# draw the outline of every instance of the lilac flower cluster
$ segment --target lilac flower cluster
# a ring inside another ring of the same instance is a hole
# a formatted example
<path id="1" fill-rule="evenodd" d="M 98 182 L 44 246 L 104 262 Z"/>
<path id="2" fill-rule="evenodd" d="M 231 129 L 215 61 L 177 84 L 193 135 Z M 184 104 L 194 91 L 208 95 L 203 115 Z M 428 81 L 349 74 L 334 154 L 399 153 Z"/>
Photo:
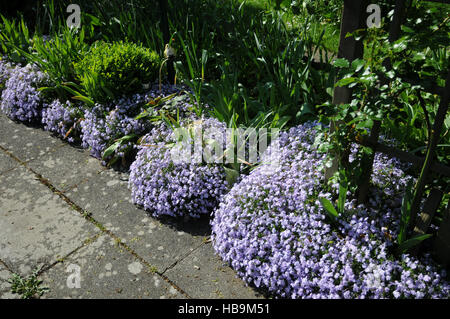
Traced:
<path id="1" fill-rule="evenodd" d="M 217 205 L 223 195 L 228 190 L 225 172 L 221 164 L 207 164 L 202 161 L 194 162 L 173 161 L 170 145 L 176 142 L 175 133 L 164 125 L 154 129 L 143 138 L 135 161 L 131 166 L 130 171 L 129 186 L 131 190 L 133 202 L 142 206 L 156 217 L 163 215 L 176 216 L 190 216 L 196 218 L 211 212 Z M 223 131 L 225 128 L 224 124 L 214 119 L 201 119 L 202 130 L 209 130 L 216 128 Z M 190 120 L 186 120 L 183 125 L 187 125 Z"/>
<path id="2" fill-rule="evenodd" d="M 214 248 L 223 259 L 231 265 L 246 282 L 265 289 L 274 296 L 288 298 L 449 298 L 450 285 L 446 280 L 444 271 L 439 272 L 428 255 L 417 259 L 406 254 L 396 257 L 389 252 L 399 230 L 401 194 L 409 177 L 399 170 L 396 161 L 376 154 L 369 205 L 357 205 L 355 199 L 349 196 L 345 208 L 346 214 L 340 218 L 337 225 L 329 224 L 318 197 L 336 198 L 335 190 L 325 189 L 322 172 L 317 168 L 324 159 L 324 155 L 317 152 L 312 146 L 316 132 L 314 124 L 309 123 L 292 129 L 280 135 L 281 165 L 274 170 L 265 170 L 264 165 L 254 170 L 225 195 L 211 222 Z"/>
<path id="3" fill-rule="evenodd" d="M 7 80 L 9 79 L 12 68 L 13 70 L 13 65 L 4 58 L 0 58 L 0 93 Z"/>
<path id="4" fill-rule="evenodd" d="M 42 114 L 42 121 L 45 130 L 56 133 L 59 136 L 64 138 L 68 134 L 67 140 L 71 143 L 75 142 L 79 137 L 80 131 L 79 124 L 77 123 L 80 118 L 81 108 L 78 106 L 74 105 L 69 101 L 62 103 L 58 100 L 54 100 L 48 107 L 43 109 Z"/>
<path id="5" fill-rule="evenodd" d="M 141 135 L 150 130 L 152 126 L 148 121 L 134 119 L 138 114 L 144 110 L 142 106 L 150 100 L 162 95 L 167 96 L 180 90 L 175 86 L 164 85 L 161 92 L 154 86 L 147 94 L 136 94 L 131 97 L 124 97 L 110 105 L 105 105 L 97 104 L 91 109 L 85 109 L 84 119 L 81 123 L 82 139 L 82 147 L 91 149 L 91 155 L 97 158 L 102 158 L 103 151 L 116 139 L 131 134 Z M 134 144 L 131 142 L 124 142 L 117 150 L 115 155 L 122 158 L 128 150 L 132 149 Z"/>
<path id="6" fill-rule="evenodd" d="M 112 108 L 103 105 L 97 104 L 91 109 L 85 109 L 84 119 L 81 123 L 82 137 L 82 147 L 91 149 L 91 155 L 100 159 L 104 150 L 116 139 L 132 133 L 138 134 L 143 133 L 146 129 L 146 124 L 142 121 L 136 120 L 127 113 L 136 106 L 136 102 L 143 101 L 143 96 L 137 95 L 130 99 L 122 99 Z"/>
<path id="7" fill-rule="evenodd" d="M 2 100 L 0 105 L 0 109 L 13 120 L 19 120 L 25 122 L 31 122 L 36 120 L 40 120 L 42 109 L 45 103 L 44 102 L 39 91 L 37 90 L 37 86 L 45 82 L 47 78 L 47 76 L 32 65 L 29 64 L 24 67 L 18 66 L 10 70 L 9 77 L 5 84 L 5 88 L 2 92 Z"/>

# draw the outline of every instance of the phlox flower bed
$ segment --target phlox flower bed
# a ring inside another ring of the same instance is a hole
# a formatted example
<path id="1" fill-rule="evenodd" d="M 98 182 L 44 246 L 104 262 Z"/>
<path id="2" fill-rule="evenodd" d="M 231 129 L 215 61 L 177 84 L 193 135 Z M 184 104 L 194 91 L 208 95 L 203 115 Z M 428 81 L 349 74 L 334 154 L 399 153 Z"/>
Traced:
<path id="1" fill-rule="evenodd" d="M 171 155 L 171 146 L 176 142 L 175 133 L 164 125 L 153 129 L 153 130 L 142 139 L 136 159 L 131 165 L 130 170 L 129 186 L 131 190 L 133 202 L 141 206 L 156 217 L 164 215 L 175 216 L 188 216 L 196 218 L 211 212 L 218 204 L 219 200 L 228 189 L 224 168 L 219 164 L 174 161 Z M 217 126 L 217 130 L 225 130 L 224 124 L 212 118 L 202 120 L 202 127 L 207 130 Z M 181 124 L 186 125 L 189 121 L 188 119 Z"/>
<path id="2" fill-rule="evenodd" d="M 324 186 L 323 173 L 319 168 L 325 157 L 312 147 L 316 132 L 314 124 L 304 124 L 280 135 L 281 165 L 274 171 L 265 170 L 264 164 L 247 175 L 225 195 L 214 215 L 212 222 L 212 233 L 213 245 L 217 253 L 237 271 L 246 282 L 260 288 L 277 297 L 290 298 L 448 298 L 450 290 L 444 271 L 439 271 L 427 255 L 418 259 L 405 254 L 398 256 L 391 253 L 398 230 L 402 193 L 409 178 L 401 169 L 398 161 L 376 154 L 369 204 L 356 206 L 356 200 L 349 196 L 345 208 L 346 213 L 335 225 L 328 221 L 318 197 L 335 198 L 337 185 L 327 191 Z"/>
<path id="3" fill-rule="evenodd" d="M 14 66 L 4 58 L 0 58 L 0 93 L 6 82 L 9 78 L 9 75 Z"/>
<path id="4" fill-rule="evenodd" d="M 179 91 L 181 89 L 176 86 L 168 85 L 164 85 L 161 92 L 155 87 L 145 94 L 136 94 L 127 98 L 122 98 L 110 104 L 97 104 L 92 108 L 85 109 L 84 118 L 81 122 L 81 129 L 82 147 L 90 149 L 92 156 L 101 159 L 103 152 L 114 140 L 127 135 L 134 134 L 138 136 L 142 135 L 149 131 L 153 126 L 151 122 L 144 119 L 136 121 L 135 117 L 144 110 L 143 105 L 151 99 L 153 99 L 160 95 L 165 96 Z M 116 156 L 123 158 L 127 151 L 131 151 L 134 145 L 133 141 L 123 143 L 116 151 Z"/>
<path id="5" fill-rule="evenodd" d="M 0 108 L 10 119 L 26 122 L 40 121 L 44 104 L 41 93 L 37 88 L 47 80 L 47 76 L 36 68 L 30 64 L 23 67 L 17 66 L 11 69 L 7 67 L 2 71 L 9 70 L 1 77 L 8 77 L 5 83 L 1 98 Z"/>
<path id="6" fill-rule="evenodd" d="M 42 124 L 44 124 L 44 130 L 52 132 L 59 137 L 66 138 L 69 143 L 73 143 L 79 140 L 80 132 L 80 127 L 78 123 L 82 116 L 82 109 L 80 105 L 75 105 L 69 101 L 62 103 L 57 99 L 44 108 L 42 112 Z"/>
<path id="7" fill-rule="evenodd" d="M 133 98 L 123 99 L 114 105 L 108 106 L 97 104 L 91 109 L 86 109 L 84 113 L 84 118 L 81 122 L 81 127 L 82 147 L 90 149 L 91 155 L 101 160 L 104 150 L 116 139 L 132 133 L 137 134 L 143 134 L 149 127 L 142 121 L 133 119 L 140 112 L 139 103 L 144 103 L 144 96 L 136 95 Z M 123 151 L 117 155 L 123 157 Z M 129 145 L 122 145 L 123 150 Z"/>

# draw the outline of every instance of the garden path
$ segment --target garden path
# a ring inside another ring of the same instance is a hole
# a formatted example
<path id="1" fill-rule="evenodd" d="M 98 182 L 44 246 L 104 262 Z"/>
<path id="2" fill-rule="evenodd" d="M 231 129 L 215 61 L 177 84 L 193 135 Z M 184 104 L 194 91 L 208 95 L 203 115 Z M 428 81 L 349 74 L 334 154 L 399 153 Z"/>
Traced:
<path id="1" fill-rule="evenodd" d="M 248 287 L 215 255 L 209 237 L 210 233 L 209 222 L 206 218 L 198 220 L 155 219 L 131 203 L 130 192 L 127 187 L 128 175 L 105 168 L 85 150 L 78 149 L 42 130 L 15 123 L 0 114 L 0 298 L 19 298 L 17 294 L 12 294 L 8 280 L 14 272 L 25 278 L 31 275 L 34 269 L 40 268 L 39 278 L 50 290 L 41 298 L 262 298 L 254 290 Z"/>

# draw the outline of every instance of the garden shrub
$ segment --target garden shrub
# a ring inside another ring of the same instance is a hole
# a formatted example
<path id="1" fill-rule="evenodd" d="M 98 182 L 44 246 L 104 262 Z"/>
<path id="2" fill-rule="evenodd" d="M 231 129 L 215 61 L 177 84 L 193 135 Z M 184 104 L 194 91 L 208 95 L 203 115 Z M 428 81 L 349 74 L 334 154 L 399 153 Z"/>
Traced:
<path id="1" fill-rule="evenodd" d="M 400 169 L 399 162 L 376 153 L 369 204 L 357 206 L 355 197 L 349 194 L 345 207 L 346 214 L 333 223 L 327 220 L 327 216 L 319 201 L 319 196 L 331 200 L 336 197 L 338 184 L 328 188 L 324 187 L 323 171 L 318 168 L 325 158 L 312 147 L 316 132 L 313 124 L 304 124 L 280 135 L 281 165 L 273 172 L 265 170 L 263 165 L 253 171 L 225 195 L 212 220 L 212 236 L 214 248 L 223 259 L 231 265 L 246 282 L 265 289 L 268 293 L 277 297 L 304 298 L 448 298 L 450 287 L 444 271 L 438 271 L 428 255 L 418 258 L 403 254 L 399 256 L 392 253 L 399 227 L 401 199 L 409 177 Z"/>
<path id="2" fill-rule="evenodd" d="M 196 218 L 211 212 L 217 205 L 221 197 L 228 190 L 225 172 L 221 164 L 206 163 L 202 161 L 197 163 L 173 162 L 170 145 L 176 142 L 175 133 L 165 125 L 161 125 L 152 129 L 150 133 L 143 138 L 135 161 L 130 168 L 129 186 L 131 190 L 133 202 L 141 206 L 156 217 L 164 215 L 175 216 L 188 216 Z M 225 130 L 224 124 L 214 119 L 201 119 L 201 127 L 203 131 L 212 130 Z M 183 127 L 190 126 L 192 119 L 182 122 Z"/>
<path id="3" fill-rule="evenodd" d="M 82 118 L 83 114 L 80 107 L 73 104 L 69 101 L 62 103 L 58 100 L 54 100 L 49 106 L 42 111 L 42 121 L 45 130 L 52 132 L 63 138 L 67 137 L 68 142 L 71 143 L 79 141 L 81 132 L 80 131 L 80 126 L 77 121 Z"/>
<path id="4" fill-rule="evenodd" d="M 5 88 L 2 92 L 2 96 L 0 108 L 7 116 L 14 120 L 19 120 L 25 122 L 29 122 L 40 121 L 42 109 L 45 105 L 45 101 L 42 97 L 41 92 L 38 91 L 38 87 L 44 84 L 47 80 L 47 76 L 36 68 L 36 67 L 29 64 L 23 67 L 17 66 L 10 70 L 9 77 L 5 84 Z"/>
<path id="5" fill-rule="evenodd" d="M 160 59 L 157 53 L 148 49 L 133 43 L 129 43 L 121 42 L 108 43 L 102 42 L 92 46 L 90 50 L 82 60 L 75 64 L 75 71 L 83 87 L 90 98 L 97 102 L 104 102 L 127 95 L 141 92 L 143 84 L 151 83 L 157 80 L 160 63 Z"/>

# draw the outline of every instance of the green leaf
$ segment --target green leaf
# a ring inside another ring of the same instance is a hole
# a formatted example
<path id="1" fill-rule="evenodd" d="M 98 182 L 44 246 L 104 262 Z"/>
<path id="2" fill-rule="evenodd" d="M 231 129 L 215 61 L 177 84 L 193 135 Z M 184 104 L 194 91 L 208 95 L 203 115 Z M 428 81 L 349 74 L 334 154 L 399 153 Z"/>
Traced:
<path id="1" fill-rule="evenodd" d="M 385 73 L 386 75 L 389 79 L 393 79 L 395 75 L 395 72 L 392 70 L 389 71 Z"/>
<path id="2" fill-rule="evenodd" d="M 128 141 L 138 136 L 135 134 L 129 134 L 131 135 L 126 135 L 118 139 L 116 139 L 114 143 L 105 150 L 102 156 L 103 161 L 105 159 L 114 153 L 117 148 L 124 142 Z"/>
<path id="3" fill-rule="evenodd" d="M 82 101 L 91 106 L 94 106 L 95 105 L 94 101 L 85 96 L 79 95 L 78 96 L 74 96 L 71 98 Z"/>
<path id="4" fill-rule="evenodd" d="M 224 169 L 226 174 L 226 179 L 228 183 L 229 187 L 231 187 L 237 180 L 239 176 L 239 171 L 235 169 L 229 168 L 225 166 L 224 165 Z"/>
<path id="5" fill-rule="evenodd" d="M 407 33 L 414 33 L 416 32 L 412 29 L 406 26 L 402 25 L 401 27 L 402 31 L 406 32 Z"/>
<path id="6" fill-rule="evenodd" d="M 354 72 L 356 72 L 360 71 L 363 66 L 365 65 L 365 61 L 361 59 L 355 59 L 351 64 L 352 70 L 353 68 Z"/>
<path id="7" fill-rule="evenodd" d="M 398 250 L 400 254 L 405 253 L 410 249 L 416 246 L 425 240 L 433 236 L 431 235 L 433 234 L 425 234 L 423 235 L 418 235 L 405 241 L 399 245 Z"/>
<path id="8" fill-rule="evenodd" d="M 336 86 L 341 86 L 339 87 L 345 86 L 356 81 L 357 79 L 354 77 L 346 77 L 348 78 L 344 78 L 340 80 L 336 83 Z"/>
<path id="9" fill-rule="evenodd" d="M 414 62 L 422 60 L 426 60 L 426 56 L 424 52 L 418 52 L 414 53 L 411 59 Z"/>
<path id="10" fill-rule="evenodd" d="M 350 66 L 349 61 L 343 58 L 340 58 L 335 60 L 333 65 L 336 67 L 342 68 L 346 68 Z"/>
<path id="11" fill-rule="evenodd" d="M 339 215 L 332 203 L 328 199 L 321 197 L 323 198 L 319 198 L 319 199 L 323 206 L 325 210 L 332 219 L 333 220 L 335 220 Z"/>
<path id="12" fill-rule="evenodd" d="M 113 154 L 120 145 L 122 143 L 118 142 L 115 142 L 105 150 L 102 156 L 103 161 L 104 160 L 108 157 Z"/>
<path id="13" fill-rule="evenodd" d="M 138 136 L 135 134 L 128 134 L 130 135 L 126 135 L 116 140 L 116 141 L 121 143 L 124 142 L 128 141 L 135 138 L 136 137 Z"/>
<path id="14" fill-rule="evenodd" d="M 55 90 L 55 88 L 53 87 L 41 87 L 37 89 L 37 91 L 42 92 L 46 92 Z"/>
<path id="15" fill-rule="evenodd" d="M 399 52 L 404 51 L 407 47 L 406 41 L 403 39 L 399 39 L 401 40 L 396 41 L 392 47 L 394 52 Z"/>

